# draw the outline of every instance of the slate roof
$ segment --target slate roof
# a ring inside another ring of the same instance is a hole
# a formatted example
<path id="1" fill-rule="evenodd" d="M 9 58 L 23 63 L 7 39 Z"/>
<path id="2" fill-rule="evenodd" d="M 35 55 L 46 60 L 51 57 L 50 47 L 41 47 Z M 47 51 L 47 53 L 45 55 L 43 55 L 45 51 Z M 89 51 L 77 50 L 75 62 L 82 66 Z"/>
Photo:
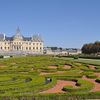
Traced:
<path id="1" fill-rule="evenodd" d="M 41 36 L 37 35 L 33 35 L 32 37 L 24 37 L 23 35 L 23 40 L 26 41 L 41 42 L 43 42 Z M 3 41 L 5 39 L 7 41 L 13 41 L 14 37 L 15 36 L 9 37 L 3 35 L 5 34 L 0 34 L 0 41 Z"/>
<path id="2" fill-rule="evenodd" d="M 29 41 L 33 38 L 29 37 L 23 37 L 23 40 L 25 41 Z"/>
<path id="3" fill-rule="evenodd" d="M 3 41 L 4 39 L 4 34 L 0 34 L 0 41 Z"/>
<path id="4" fill-rule="evenodd" d="M 12 41 L 13 39 L 13 37 L 9 37 L 5 36 L 5 40 L 8 41 Z"/>

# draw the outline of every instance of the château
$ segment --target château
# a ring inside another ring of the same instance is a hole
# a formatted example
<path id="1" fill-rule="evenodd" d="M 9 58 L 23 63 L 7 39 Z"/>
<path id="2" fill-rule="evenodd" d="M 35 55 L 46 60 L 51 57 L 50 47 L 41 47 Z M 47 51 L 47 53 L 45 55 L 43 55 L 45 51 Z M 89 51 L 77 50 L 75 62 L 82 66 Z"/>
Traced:
<path id="1" fill-rule="evenodd" d="M 43 54 L 43 41 L 40 35 L 34 35 L 31 37 L 24 37 L 21 33 L 19 28 L 17 28 L 16 33 L 14 36 L 10 37 L 9 37 L 4 34 L 0 34 L 0 54 Z"/>

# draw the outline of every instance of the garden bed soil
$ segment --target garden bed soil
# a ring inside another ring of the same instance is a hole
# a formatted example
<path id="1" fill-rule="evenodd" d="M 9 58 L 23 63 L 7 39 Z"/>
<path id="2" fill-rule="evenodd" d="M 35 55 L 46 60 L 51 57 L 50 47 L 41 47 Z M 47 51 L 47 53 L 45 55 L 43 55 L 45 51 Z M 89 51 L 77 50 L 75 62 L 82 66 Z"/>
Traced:
<path id="1" fill-rule="evenodd" d="M 100 73 L 93 73 L 98 77 L 100 77 Z"/>
<path id="2" fill-rule="evenodd" d="M 41 93 L 67 93 L 62 90 L 64 86 L 72 86 L 77 87 L 75 86 L 76 82 L 71 81 L 59 80 L 58 80 L 56 85 L 54 87 L 47 90 Z"/>
<path id="3" fill-rule="evenodd" d="M 88 65 L 89 68 L 92 69 L 96 69 L 96 66 L 92 65 Z"/>
<path id="4" fill-rule="evenodd" d="M 67 65 L 63 65 L 65 66 L 62 68 L 67 69 L 71 69 L 71 66 Z"/>
<path id="5" fill-rule="evenodd" d="M 53 69 L 57 69 L 57 66 L 48 66 L 48 68 Z"/>

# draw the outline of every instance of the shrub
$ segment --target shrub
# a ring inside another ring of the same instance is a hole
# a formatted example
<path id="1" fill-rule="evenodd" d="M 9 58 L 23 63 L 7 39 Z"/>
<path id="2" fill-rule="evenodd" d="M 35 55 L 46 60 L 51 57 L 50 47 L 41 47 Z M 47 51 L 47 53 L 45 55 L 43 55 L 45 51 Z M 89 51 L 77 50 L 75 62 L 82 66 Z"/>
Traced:
<path id="1" fill-rule="evenodd" d="M 12 80 L 13 81 L 17 80 L 19 78 L 17 77 L 13 77 Z"/>
<path id="2" fill-rule="evenodd" d="M 97 78 L 97 76 L 92 74 L 86 76 L 89 78 Z"/>
<path id="3" fill-rule="evenodd" d="M 12 58 L 14 56 L 11 55 L 10 57 Z"/>
<path id="4" fill-rule="evenodd" d="M 96 82 L 100 83 L 100 78 L 98 78 L 97 77 Z"/>
<path id="5" fill-rule="evenodd" d="M 25 79 L 25 82 L 29 82 L 32 81 L 32 78 L 29 77 Z"/>
<path id="6" fill-rule="evenodd" d="M 3 55 L 0 55 L 0 58 L 3 58 Z"/>
<path id="7" fill-rule="evenodd" d="M 80 57 L 78 55 L 74 55 L 73 57 L 74 59 L 78 59 Z"/>
<path id="8" fill-rule="evenodd" d="M 97 78 L 97 76 L 92 72 L 88 70 L 87 71 L 82 73 L 84 75 L 86 75 L 86 77 L 91 78 Z"/>
<path id="9" fill-rule="evenodd" d="M 65 86 L 65 88 L 64 86 L 62 90 L 65 91 L 72 92 L 73 86 Z"/>
<path id="10" fill-rule="evenodd" d="M 94 85 L 94 84 L 88 81 L 80 79 L 79 78 L 76 84 L 78 87 L 74 88 L 73 86 L 67 86 L 63 87 L 64 92 L 65 91 L 72 92 L 86 92 L 92 89 Z"/>

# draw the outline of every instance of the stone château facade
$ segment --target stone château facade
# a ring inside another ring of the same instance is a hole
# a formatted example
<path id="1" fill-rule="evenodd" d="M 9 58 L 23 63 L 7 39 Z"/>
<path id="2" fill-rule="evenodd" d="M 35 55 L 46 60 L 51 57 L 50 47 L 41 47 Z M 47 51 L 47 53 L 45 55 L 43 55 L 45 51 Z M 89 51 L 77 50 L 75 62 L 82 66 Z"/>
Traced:
<path id="1" fill-rule="evenodd" d="M 0 54 L 43 54 L 43 41 L 40 35 L 34 35 L 31 37 L 26 37 L 22 36 L 19 28 L 18 28 L 15 35 L 11 37 L 4 36 L 6 35 L 4 34 L 0 34 Z"/>

